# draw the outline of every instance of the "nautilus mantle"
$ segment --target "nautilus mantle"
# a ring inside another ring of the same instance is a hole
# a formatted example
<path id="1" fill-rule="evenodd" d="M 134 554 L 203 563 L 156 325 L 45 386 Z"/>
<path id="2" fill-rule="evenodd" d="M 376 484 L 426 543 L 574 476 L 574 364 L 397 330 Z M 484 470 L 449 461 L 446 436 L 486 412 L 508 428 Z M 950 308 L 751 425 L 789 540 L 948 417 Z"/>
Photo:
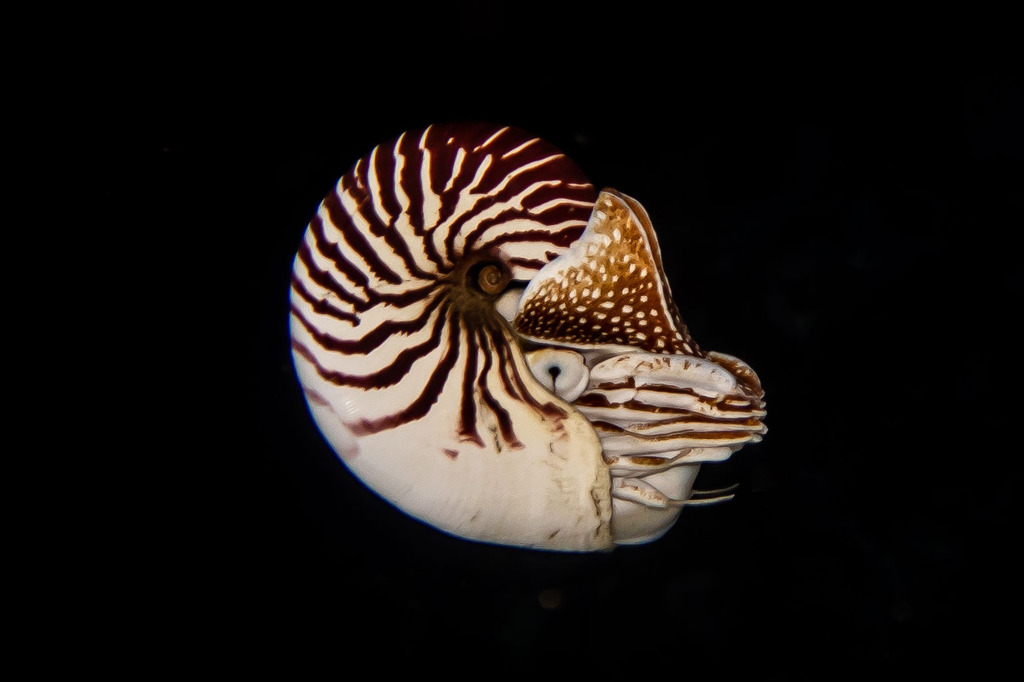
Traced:
<path id="1" fill-rule="evenodd" d="M 701 350 L 691 337 L 673 301 L 651 220 L 637 201 L 610 188 L 597 193 L 579 168 L 555 147 L 520 130 L 475 124 L 433 127 L 405 133 L 359 160 L 321 203 L 295 256 L 291 286 L 291 341 L 296 371 L 314 421 L 344 464 L 371 489 L 408 514 L 453 535 L 484 542 L 565 551 L 589 551 L 654 541 L 674 524 L 683 506 L 727 498 L 727 494 L 696 495 L 692 486 L 702 463 L 722 460 L 765 434 L 763 392 L 753 369 L 735 357 Z"/>

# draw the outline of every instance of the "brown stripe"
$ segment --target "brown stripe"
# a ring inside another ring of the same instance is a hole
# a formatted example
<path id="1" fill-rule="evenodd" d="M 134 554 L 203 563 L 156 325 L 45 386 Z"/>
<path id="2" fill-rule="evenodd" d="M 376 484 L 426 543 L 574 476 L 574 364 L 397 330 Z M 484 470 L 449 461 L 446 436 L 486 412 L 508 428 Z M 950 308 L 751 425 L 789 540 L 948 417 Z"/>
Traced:
<path id="1" fill-rule="evenodd" d="M 747 440 L 753 435 L 761 435 L 757 432 L 741 431 L 682 431 L 668 434 L 648 435 L 632 431 L 601 420 L 592 421 L 592 426 L 597 430 L 609 434 L 624 435 L 633 437 L 644 442 L 654 443 L 684 439 L 695 440 Z"/>
<path id="2" fill-rule="evenodd" d="M 407 215 L 414 234 L 423 235 L 425 226 L 422 212 L 419 208 L 423 206 L 423 194 L 420 176 L 424 155 L 423 151 L 419 147 L 419 138 L 408 134 L 395 146 L 395 153 L 404 157 L 404 164 L 399 179 L 399 184 L 409 200 L 409 207 Z"/>
<path id="3" fill-rule="evenodd" d="M 497 350 L 493 341 L 485 331 L 481 330 L 479 334 L 484 350 L 485 361 L 484 366 L 478 377 L 477 384 L 482 398 L 485 404 L 495 417 L 503 439 L 513 448 L 519 448 L 524 446 L 516 436 L 508 413 L 494 397 L 487 385 L 486 379 L 492 367 L 492 358 Z"/>
<path id="4" fill-rule="evenodd" d="M 348 354 L 366 354 L 378 348 L 384 340 L 396 333 L 411 334 L 424 328 L 429 318 L 444 299 L 442 295 L 437 295 L 428 301 L 422 312 L 415 318 L 409 320 L 395 321 L 384 321 L 358 339 L 340 339 L 320 330 L 307 320 L 300 310 L 292 304 L 291 311 L 314 337 L 320 346 L 330 351 Z"/>
<path id="5" fill-rule="evenodd" d="M 394 154 L 402 157 L 404 161 L 398 183 L 408 198 L 409 204 L 405 214 L 414 234 L 421 237 L 426 257 L 442 275 L 452 271 L 452 266 L 444 260 L 433 244 L 433 240 L 425 233 L 426 226 L 422 209 L 424 200 L 424 195 L 421 183 L 421 171 L 425 158 L 424 153 L 419 147 L 419 140 L 417 136 L 405 135 L 395 147 Z"/>
<path id="6" fill-rule="evenodd" d="M 414 401 L 401 411 L 375 420 L 362 420 L 349 426 L 358 435 L 364 435 L 394 428 L 419 419 L 426 415 L 438 399 L 456 361 L 459 351 L 458 329 L 459 325 L 458 317 L 455 313 L 448 315 L 449 325 L 449 340 L 445 353 L 438 363 L 420 394 Z M 438 329 L 443 325 L 437 324 Z"/>
<path id="7" fill-rule="evenodd" d="M 396 384 L 406 376 L 414 362 L 426 356 L 440 345 L 444 319 L 457 317 L 446 301 L 434 324 L 433 332 L 428 339 L 399 353 L 391 365 L 371 374 L 361 376 L 347 374 L 325 368 L 318 363 L 310 351 L 293 339 L 292 346 L 317 369 L 318 374 L 328 382 L 342 386 L 353 386 L 366 389 L 381 389 Z M 337 350 L 331 347 L 331 343 L 338 341 L 319 331 L 294 309 L 295 316 L 319 345 L 330 351 Z"/>
<path id="8" fill-rule="evenodd" d="M 346 243 L 361 257 L 374 275 L 383 281 L 393 284 L 401 284 L 403 279 L 388 266 L 377 256 L 375 248 L 369 244 L 362 232 L 353 222 L 349 214 L 343 206 L 337 191 L 331 193 L 322 201 L 332 225 L 338 229 Z M 343 176 L 341 183 L 341 191 L 351 192 L 359 205 L 369 200 L 365 192 L 351 187 L 353 180 L 348 176 Z"/>
<path id="9" fill-rule="evenodd" d="M 386 221 L 378 214 L 374 206 L 372 191 L 367 172 L 368 163 L 365 157 L 357 163 L 353 172 L 359 185 L 366 188 L 366 198 L 358 203 L 356 210 L 358 214 L 368 226 L 370 233 L 377 237 L 381 238 L 390 250 L 403 261 L 407 272 L 416 278 L 423 280 L 433 280 L 437 274 L 425 272 L 417 265 L 412 255 L 408 244 L 394 227 L 396 214 L 392 213 L 387 216 Z M 391 186 L 392 180 L 389 176 L 383 186 Z"/>
<path id="10" fill-rule="evenodd" d="M 627 401 L 614 403 L 602 394 L 588 391 L 574 402 L 576 406 L 584 408 L 591 407 L 596 408 L 621 409 L 638 412 L 656 414 L 700 414 L 685 408 L 654 405 L 634 399 Z M 720 412 L 750 413 L 751 408 L 733 407 L 723 409 L 724 403 L 717 403 L 713 400 L 700 401 L 713 406 Z"/>
<path id="11" fill-rule="evenodd" d="M 538 271 L 548 263 L 552 259 L 530 259 L 514 257 L 506 259 L 505 264 L 510 267 L 528 269 Z"/>
<path id="12" fill-rule="evenodd" d="M 529 405 L 549 419 L 564 419 L 569 415 L 561 408 L 551 401 L 541 402 L 536 398 L 526 385 L 517 369 L 513 357 L 510 343 L 506 343 L 502 345 L 503 359 L 503 368 L 509 368 L 518 393 L 522 396 L 524 401 Z"/>
<path id="13" fill-rule="evenodd" d="M 316 284 L 334 294 L 341 300 L 355 307 L 357 311 L 363 312 L 371 307 L 371 303 L 354 295 L 340 283 L 331 276 L 329 272 L 318 267 L 315 262 L 307 242 L 303 241 L 297 254 L 297 262 L 305 268 L 308 278 Z M 297 273 L 293 270 L 293 279 Z M 365 290 L 369 294 L 370 290 Z"/>
<path id="14" fill-rule="evenodd" d="M 515 143 L 509 140 L 508 146 L 502 145 L 503 149 L 493 149 L 494 161 L 484 173 L 477 190 L 492 196 L 498 195 L 497 188 L 513 174 L 524 166 L 546 158 L 543 163 L 511 179 L 499 194 L 507 197 L 520 193 L 528 186 L 540 180 L 553 180 L 562 179 L 559 171 L 560 161 L 566 158 L 547 144 L 533 145 L 522 153 L 502 160 L 501 155 L 529 139 L 525 138 Z"/>
<path id="15" fill-rule="evenodd" d="M 388 150 L 378 147 L 372 157 L 374 161 L 373 172 L 378 182 L 380 188 L 378 197 L 383 209 L 389 216 L 391 225 L 394 225 L 395 219 L 402 211 L 395 190 L 394 177 L 396 162 L 393 150 Z"/>
<path id="16" fill-rule="evenodd" d="M 691 412 L 683 416 L 658 420 L 649 424 L 660 428 L 674 426 L 680 426 L 706 424 L 721 426 L 730 426 L 747 427 L 754 429 L 763 427 L 763 423 L 757 417 L 725 417 L 700 415 Z"/>
<path id="17" fill-rule="evenodd" d="M 316 215 L 309 226 L 314 238 L 317 250 L 322 255 L 333 262 L 336 268 L 342 273 L 356 286 L 364 290 L 368 288 L 368 279 L 365 273 L 357 267 L 342 253 L 338 244 L 330 241 L 325 232 L 323 222 L 320 216 Z"/>
<path id="18" fill-rule="evenodd" d="M 310 304 L 316 313 L 327 316 L 356 325 L 359 325 L 359 317 L 353 313 L 341 310 L 337 308 L 330 303 L 328 298 L 319 299 L 313 296 L 305 287 L 301 280 L 293 273 L 291 280 L 292 289 L 296 295 Z"/>
<path id="19" fill-rule="evenodd" d="M 315 264 L 307 245 L 304 241 L 297 255 L 297 262 L 301 263 L 306 270 L 310 280 L 337 295 L 340 300 L 350 304 L 359 312 L 363 312 L 379 304 L 387 304 L 397 308 L 402 308 L 420 301 L 437 290 L 437 284 L 433 282 L 428 282 L 419 287 L 405 290 L 397 293 L 379 293 L 369 288 L 364 289 L 366 300 L 357 297 L 338 282 L 326 271 L 321 269 Z M 297 274 L 293 272 L 293 278 Z"/>
<path id="20" fill-rule="evenodd" d="M 633 390 L 658 394 L 672 394 L 687 395 L 702 403 L 714 406 L 718 409 L 724 411 L 741 411 L 760 408 L 755 406 L 753 401 L 740 395 L 726 395 L 708 396 L 700 393 L 693 389 L 664 384 L 644 384 L 640 386 L 636 386 L 634 379 L 628 376 L 623 378 L 622 383 L 614 384 L 606 382 L 594 386 L 592 390 L 600 391 Z M 587 395 L 592 395 L 596 396 L 601 394 L 588 391 Z"/>
<path id="21" fill-rule="evenodd" d="M 502 232 L 485 242 L 488 248 L 511 242 L 544 244 L 557 248 L 566 248 L 572 243 L 577 240 L 584 227 L 581 225 L 565 227 L 557 231 L 545 229 L 530 229 L 511 232 Z M 476 230 L 467 237 L 465 251 L 470 251 L 481 238 L 486 236 L 486 229 L 495 229 L 496 223 L 490 223 L 487 227 Z"/>
<path id="22" fill-rule="evenodd" d="M 479 448 L 484 446 L 476 427 L 477 416 L 474 389 L 474 383 L 478 381 L 477 366 L 477 357 L 480 346 L 479 331 L 474 329 L 467 329 L 468 338 L 466 364 L 464 368 L 459 419 L 459 436 L 461 440 L 474 442 Z"/>

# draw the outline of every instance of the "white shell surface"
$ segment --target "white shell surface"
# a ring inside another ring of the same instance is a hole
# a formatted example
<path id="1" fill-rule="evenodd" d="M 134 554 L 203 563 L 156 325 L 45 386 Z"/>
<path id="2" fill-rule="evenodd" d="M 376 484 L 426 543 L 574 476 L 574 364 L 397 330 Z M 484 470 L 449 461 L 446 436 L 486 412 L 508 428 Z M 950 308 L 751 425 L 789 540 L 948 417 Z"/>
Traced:
<path id="1" fill-rule="evenodd" d="M 375 491 L 409 514 L 462 537 L 530 547 L 587 550 L 612 547 L 609 472 L 600 455 L 600 444 L 591 426 L 566 404 L 566 418 L 540 420 L 531 408 L 512 400 L 506 403 L 520 443 L 517 447 L 503 441 L 497 426 L 480 404 L 484 446 L 469 442 L 454 443 L 433 419 L 449 424 L 457 422 L 459 408 L 442 394 L 429 419 L 418 420 L 395 429 L 358 438 L 358 452 L 342 460 L 362 480 L 372 482 Z M 517 371 L 529 374 L 524 365 Z"/>
<path id="2" fill-rule="evenodd" d="M 296 370 L 317 425 L 348 468 L 377 493 L 413 516 L 450 533 L 487 542 L 567 550 L 606 549 L 612 547 L 610 481 L 596 433 L 582 415 L 536 382 L 508 325 L 497 310 L 503 280 L 524 283 L 579 236 L 591 211 L 594 191 L 580 171 L 555 148 L 518 130 L 478 125 L 465 127 L 441 126 L 403 135 L 360 160 L 323 202 L 305 236 L 293 268 L 291 335 Z M 485 267 L 497 284 L 483 280 Z"/>
<path id="3" fill-rule="evenodd" d="M 291 297 L 291 336 L 296 371 L 317 426 L 348 468 L 373 490 L 410 515 L 456 536 L 487 542 L 566 551 L 591 551 L 650 541 L 666 533 L 689 499 L 701 463 L 720 460 L 764 433 L 760 386 L 751 369 L 731 356 L 703 353 L 693 342 L 673 303 L 650 218 L 635 200 L 611 190 L 597 196 L 578 168 L 553 147 L 512 128 L 443 125 L 405 134 L 361 159 L 320 206 L 294 261 Z"/>

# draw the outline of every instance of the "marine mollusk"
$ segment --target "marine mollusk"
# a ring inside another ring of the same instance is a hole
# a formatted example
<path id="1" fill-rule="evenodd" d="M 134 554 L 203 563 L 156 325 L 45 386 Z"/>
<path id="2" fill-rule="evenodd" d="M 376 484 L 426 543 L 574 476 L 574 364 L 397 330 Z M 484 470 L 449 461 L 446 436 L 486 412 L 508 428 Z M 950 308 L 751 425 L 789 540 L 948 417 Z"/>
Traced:
<path id="1" fill-rule="evenodd" d="M 764 433 L 762 391 L 755 373 L 738 358 L 701 350 L 691 338 L 673 302 L 654 231 L 645 210 L 633 199 L 609 188 L 597 194 L 580 169 L 553 146 L 518 129 L 474 124 L 407 132 L 358 161 L 319 206 L 295 258 L 291 286 L 291 339 L 296 370 L 315 423 L 341 459 L 368 487 L 410 515 L 454 535 L 485 542 L 567 551 L 603 550 L 657 539 L 673 525 L 683 505 L 695 503 L 693 484 L 701 463 L 723 460 Z"/>

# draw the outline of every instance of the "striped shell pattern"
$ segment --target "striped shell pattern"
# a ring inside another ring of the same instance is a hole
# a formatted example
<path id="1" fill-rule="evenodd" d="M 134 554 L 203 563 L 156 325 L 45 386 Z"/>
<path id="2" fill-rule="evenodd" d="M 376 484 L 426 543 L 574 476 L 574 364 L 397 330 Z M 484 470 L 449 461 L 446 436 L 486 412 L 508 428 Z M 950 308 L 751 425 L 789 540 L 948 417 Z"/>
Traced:
<path id="1" fill-rule="evenodd" d="M 565 551 L 603 550 L 657 539 L 672 526 L 684 505 L 721 498 L 694 496 L 693 482 L 702 462 L 723 460 L 764 433 L 762 391 L 755 373 L 738 358 L 701 350 L 691 338 L 673 302 L 653 228 L 645 211 L 634 199 L 610 189 L 597 193 L 578 167 L 553 146 L 516 129 L 474 124 L 407 132 L 358 161 L 319 206 L 295 258 L 291 286 L 291 334 L 294 364 L 311 412 L 323 435 L 349 469 L 374 491 L 410 515 L 456 536 L 493 543 Z"/>

